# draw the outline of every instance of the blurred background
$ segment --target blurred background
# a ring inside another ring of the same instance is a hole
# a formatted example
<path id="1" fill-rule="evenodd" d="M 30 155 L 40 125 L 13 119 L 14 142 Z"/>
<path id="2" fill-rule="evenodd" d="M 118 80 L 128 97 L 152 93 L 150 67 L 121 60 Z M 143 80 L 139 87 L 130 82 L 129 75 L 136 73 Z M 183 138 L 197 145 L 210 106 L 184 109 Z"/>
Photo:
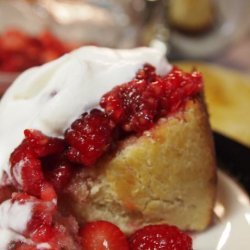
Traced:
<path id="1" fill-rule="evenodd" d="M 250 146 L 250 117 L 248 113 L 250 106 L 250 0 L 244 0 L 56 0 L 0 0 L 0 93 L 2 94 L 20 73 L 28 68 L 42 64 L 54 59 L 78 47 L 89 45 L 105 46 L 113 48 L 131 48 L 139 46 L 152 46 L 164 51 L 169 60 L 180 67 L 189 70 L 196 68 L 204 74 L 207 101 L 209 105 L 209 111 L 213 128 L 230 136 L 245 144 Z"/>

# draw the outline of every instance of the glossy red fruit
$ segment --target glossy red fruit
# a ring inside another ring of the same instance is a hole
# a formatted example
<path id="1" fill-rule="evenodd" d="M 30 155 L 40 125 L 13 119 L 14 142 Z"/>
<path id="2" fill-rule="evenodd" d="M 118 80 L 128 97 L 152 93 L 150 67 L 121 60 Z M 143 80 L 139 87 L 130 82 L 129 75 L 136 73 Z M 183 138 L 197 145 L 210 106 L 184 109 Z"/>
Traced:
<path id="1" fill-rule="evenodd" d="M 65 148 L 65 141 L 62 139 L 51 137 L 49 137 L 45 135 L 41 132 L 37 130 L 26 129 L 24 132 L 25 138 L 25 140 L 29 146 L 32 150 L 35 156 L 39 157 L 43 157 L 55 154 L 62 153 Z"/>
<path id="2" fill-rule="evenodd" d="M 26 232 L 25 233 L 28 238 L 29 238 L 34 242 L 38 243 L 43 242 L 47 242 L 52 239 L 55 234 L 55 232 L 53 226 L 53 216 L 55 211 L 54 204 L 51 204 L 51 202 L 42 202 L 38 201 L 38 202 L 34 204 L 33 210 L 32 213 L 33 213 L 31 218 L 27 226 Z"/>
<path id="3" fill-rule="evenodd" d="M 17 188 L 37 197 L 40 197 L 41 193 L 41 188 L 44 181 L 45 181 L 42 173 L 41 164 L 39 160 L 34 157 L 30 155 L 25 155 L 20 161 L 13 165 L 12 164 L 11 172 Z"/>
<path id="4" fill-rule="evenodd" d="M 44 201 L 49 201 L 56 202 L 57 196 L 56 192 L 52 184 L 46 181 L 45 181 L 41 184 L 40 195 L 40 199 Z"/>
<path id="5" fill-rule="evenodd" d="M 158 77 L 156 76 L 155 69 L 153 66 L 146 64 L 143 69 L 139 70 L 135 78 L 131 82 L 123 84 L 114 88 L 114 89 L 104 95 L 101 100 L 100 105 L 111 118 L 115 123 L 122 127 L 125 131 L 130 132 L 141 132 L 152 127 L 155 114 L 155 110 L 157 109 L 158 99 L 157 101 L 152 92 L 148 91 L 151 83 L 157 81 Z"/>
<path id="6" fill-rule="evenodd" d="M 151 128 L 153 125 L 159 118 L 164 117 L 184 107 L 186 101 L 199 93 L 202 87 L 202 79 L 200 74 L 196 72 L 190 73 L 186 73 L 174 67 L 171 72 L 165 76 L 161 76 L 157 75 L 153 66 L 146 64 L 143 69 L 139 70 L 135 78 L 129 82 L 116 87 L 112 90 L 104 95 L 100 101 L 100 105 L 105 111 L 108 116 L 120 127 L 125 131 L 131 133 L 141 133 L 146 130 Z"/>
<path id="7" fill-rule="evenodd" d="M 104 152 L 106 152 L 110 145 L 112 141 L 112 137 L 113 129 L 114 125 L 106 114 L 99 110 L 94 109 L 88 114 L 83 115 L 72 124 L 70 128 L 65 132 L 65 138 L 69 146 L 67 153 L 67 157 L 70 161 L 87 166 L 93 165 L 101 155 L 102 156 Z"/>
<path id="8" fill-rule="evenodd" d="M 164 224 L 165 225 L 153 225 L 147 226 L 137 231 L 131 236 L 129 240 L 130 244 L 130 250 L 192 250 L 192 241 L 191 237 L 186 234 L 178 229 L 177 227 Z"/>
<path id="9" fill-rule="evenodd" d="M 129 250 L 128 242 L 127 241 L 126 237 L 121 231 L 118 227 L 111 223 L 106 221 L 97 221 L 93 222 L 86 223 L 80 231 L 80 235 L 82 246 L 82 250 Z"/>
<path id="10" fill-rule="evenodd" d="M 71 178 L 73 171 L 73 166 L 63 157 L 58 156 L 60 157 L 55 157 L 49 158 L 43 163 L 45 176 L 48 180 L 54 187 L 57 192 L 59 192 L 65 188 L 69 182 Z"/>
<path id="11" fill-rule="evenodd" d="M 49 187 L 45 180 L 42 168 L 42 163 L 41 158 L 47 157 L 51 155 L 56 154 L 62 153 L 65 147 L 65 142 L 61 139 L 49 137 L 36 130 L 24 130 L 25 138 L 22 142 L 14 151 L 11 155 L 10 160 L 11 168 L 11 172 L 15 186 L 18 189 L 40 198 L 44 196 L 46 201 L 50 195 L 53 198 L 55 198 L 54 192 L 50 187 L 50 191 L 48 188 Z"/>
<path id="12" fill-rule="evenodd" d="M 27 224 L 26 229 L 22 233 L 27 239 L 31 239 L 35 243 L 47 242 L 53 238 L 54 234 L 53 221 L 53 217 L 56 211 L 56 204 L 52 201 L 43 201 L 25 193 L 15 193 L 11 199 L 11 203 L 14 207 L 17 203 L 20 206 L 27 205 L 31 207 L 31 211 L 30 218 Z"/>

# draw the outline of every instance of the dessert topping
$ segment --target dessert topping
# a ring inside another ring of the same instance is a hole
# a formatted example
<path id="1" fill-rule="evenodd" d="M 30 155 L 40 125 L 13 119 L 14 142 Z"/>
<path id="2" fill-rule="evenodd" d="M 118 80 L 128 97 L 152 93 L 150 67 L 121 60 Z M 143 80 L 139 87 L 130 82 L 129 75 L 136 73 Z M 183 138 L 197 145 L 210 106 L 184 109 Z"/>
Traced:
<path id="1" fill-rule="evenodd" d="M 18 189 L 28 193 L 29 194 L 45 200 L 52 200 L 56 197 L 54 189 L 45 179 L 43 174 L 42 167 L 41 158 L 52 154 L 56 154 L 61 153 L 64 149 L 65 145 L 62 139 L 48 137 L 44 135 L 40 132 L 35 130 L 24 130 L 25 138 L 22 142 L 14 151 L 11 155 L 10 160 L 12 178 L 15 186 Z"/>
<path id="2" fill-rule="evenodd" d="M 156 120 L 177 111 L 179 109 L 184 106 L 185 102 L 189 99 L 200 93 L 202 86 L 202 80 L 201 75 L 197 72 L 189 73 L 185 73 L 177 68 L 173 68 L 171 72 L 165 76 L 161 76 L 157 75 L 154 67 L 146 63 L 143 68 L 144 69 L 139 70 L 135 78 L 129 82 L 116 87 L 102 97 L 100 104 L 105 111 L 118 126 L 121 126 L 124 131 L 129 132 L 141 133 L 146 130 L 151 128 Z"/>
<path id="3" fill-rule="evenodd" d="M 65 159 L 64 155 L 56 155 L 54 156 L 45 158 L 42 163 L 44 172 L 46 178 L 53 186 L 58 193 L 62 191 L 65 186 L 67 185 L 71 178 L 73 170 L 73 165 L 66 159 Z"/>
<path id="4" fill-rule="evenodd" d="M 99 110 L 93 109 L 89 114 L 85 113 L 71 125 L 70 129 L 67 130 L 65 134 L 65 139 L 70 145 L 67 151 L 67 156 L 70 161 L 88 166 L 93 165 L 96 161 L 107 149 L 111 143 L 113 138 L 112 134 L 114 126 L 113 122 L 110 119 L 105 113 Z"/>

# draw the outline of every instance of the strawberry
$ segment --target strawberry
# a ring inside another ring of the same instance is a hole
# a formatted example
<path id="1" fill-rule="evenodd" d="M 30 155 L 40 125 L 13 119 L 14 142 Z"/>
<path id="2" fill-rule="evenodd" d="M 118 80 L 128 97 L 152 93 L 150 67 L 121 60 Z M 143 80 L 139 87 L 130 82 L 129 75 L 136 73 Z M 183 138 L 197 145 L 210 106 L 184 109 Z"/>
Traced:
<path id="1" fill-rule="evenodd" d="M 87 250 L 127 250 L 129 249 L 127 240 L 125 235 L 122 233 L 118 227 L 111 223 L 106 221 L 96 221 L 94 222 L 90 222 L 84 225 L 84 226 L 80 231 L 80 235 L 82 247 L 82 249 Z"/>
<path id="2" fill-rule="evenodd" d="M 130 250 L 192 250 L 192 241 L 191 237 L 186 234 L 178 229 L 177 227 L 164 224 L 160 225 L 150 225 L 138 230 L 131 236 L 129 240 L 130 244 Z"/>

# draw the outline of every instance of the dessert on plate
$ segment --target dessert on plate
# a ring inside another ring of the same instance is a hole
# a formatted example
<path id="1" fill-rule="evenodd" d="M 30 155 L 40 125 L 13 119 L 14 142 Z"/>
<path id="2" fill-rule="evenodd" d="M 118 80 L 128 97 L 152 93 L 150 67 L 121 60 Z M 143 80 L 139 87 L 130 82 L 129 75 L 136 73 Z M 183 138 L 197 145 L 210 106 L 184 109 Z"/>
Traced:
<path id="1" fill-rule="evenodd" d="M 140 48 L 129 50 L 115 50 L 90 46 L 81 48 L 45 65 L 26 71 L 19 77 L 2 98 L 0 106 L 0 170 L 0 249 L 26 250 L 31 249 L 155 249 L 187 249 L 192 249 L 191 237 L 177 229 L 188 231 L 201 231 L 208 227 L 211 222 L 216 189 L 216 168 L 212 137 L 202 91 L 203 87 L 202 77 L 199 72 L 186 73 L 168 63 L 162 53 L 152 48 Z"/>

